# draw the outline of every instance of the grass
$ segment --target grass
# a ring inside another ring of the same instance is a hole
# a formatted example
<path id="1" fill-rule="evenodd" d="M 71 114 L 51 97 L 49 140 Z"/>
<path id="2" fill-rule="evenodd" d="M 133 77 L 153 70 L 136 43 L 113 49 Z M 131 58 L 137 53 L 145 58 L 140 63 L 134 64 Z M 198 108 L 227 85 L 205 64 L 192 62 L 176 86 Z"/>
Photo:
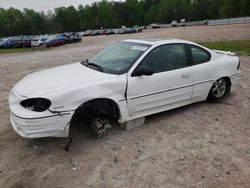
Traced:
<path id="1" fill-rule="evenodd" d="M 14 53 L 27 52 L 35 51 L 40 50 L 38 51 L 47 50 L 50 48 L 36 48 L 38 49 L 30 48 L 11 48 L 7 49 L 0 49 L 0 54 Z"/>
<path id="2" fill-rule="evenodd" d="M 0 54 L 10 53 L 25 52 L 34 51 L 30 48 L 10 48 L 8 49 L 0 49 Z"/>
<path id="3" fill-rule="evenodd" d="M 200 42 L 199 44 L 211 49 L 227 51 L 230 51 L 235 53 L 239 55 L 250 55 L 250 40 L 242 40 L 238 41 L 229 41 L 211 42 Z"/>

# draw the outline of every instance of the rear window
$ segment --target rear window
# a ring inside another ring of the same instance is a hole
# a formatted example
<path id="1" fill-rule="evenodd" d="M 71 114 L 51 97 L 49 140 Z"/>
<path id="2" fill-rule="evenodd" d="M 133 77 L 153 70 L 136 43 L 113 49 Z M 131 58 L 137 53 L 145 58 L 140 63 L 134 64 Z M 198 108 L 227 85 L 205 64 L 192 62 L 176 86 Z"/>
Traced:
<path id="1" fill-rule="evenodd" d="M 197 64 L 204 63 L 209 61 L 211 57 L 211 54 L 209 52 L 202 48 L 194 45 L 190 45 L 190 49 L 192 54 L 192 62 L 193 64 Z"/>

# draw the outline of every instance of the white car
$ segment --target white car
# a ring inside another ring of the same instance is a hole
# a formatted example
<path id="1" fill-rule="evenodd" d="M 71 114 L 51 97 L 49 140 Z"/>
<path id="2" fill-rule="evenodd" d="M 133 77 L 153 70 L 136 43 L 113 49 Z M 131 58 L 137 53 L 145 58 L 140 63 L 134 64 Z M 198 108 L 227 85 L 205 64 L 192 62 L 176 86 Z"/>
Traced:
<path id="1" fill-rule="evenodd" d="M 186 20 L 185 19 L 181 19 L 180 24 L 180 26 L 186 26 Z"/>
<path id="2" fill-rule="evenodd" d="M 68 137 L 70 125 L 76 114 L 81 114 L 93 122 L 94 122 L 96 133 L 101 134 L 107 127 L 105 121 L 111 118 L 121 124 L 126 122 L 152 114 L 168 110 L 200 101 L 204 101 L 209 97 L 217 100 L 223 98 L 229 93 L 240 87 L 241 74 L 239 58 L 230 52 L 216 51 L 211 50 L 192 42 L 175 39 L 171 40 L 126 40 L 118 42 L 107 48 L 89 60 L 57 67 L 50 69 L 33 73 L 25 77 L 14 86 L 9 95 L 10 120 L 13 127 L 17 133 L 24 137 L 30 138 L 51 136 L 56 137 Z"/>
<path id="3" fill-rule="evenodd" d="M 178 25 L 177 21 L 175 20 L 174 19 L 171 23 L 172 28 L 173 27 L 177 27 Z"/>
<path id="4" fill-rule="evenodd" d="M 48 38 L 36 38 L 38 39 L 34 39 L 31 41 L 31 45 L 32 47 L 41 46 L 46 46 L 47 44 L 47 42 Z"/>

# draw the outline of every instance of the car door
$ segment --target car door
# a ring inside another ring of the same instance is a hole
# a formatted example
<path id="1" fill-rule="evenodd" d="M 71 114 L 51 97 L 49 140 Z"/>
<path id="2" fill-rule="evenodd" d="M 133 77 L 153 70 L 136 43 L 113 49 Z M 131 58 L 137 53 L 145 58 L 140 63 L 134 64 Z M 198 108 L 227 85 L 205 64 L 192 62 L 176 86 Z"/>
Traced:
<path id="1" fill-rule="evenodd" d="M 176 43 L 178 44 L 168 44 L 157 47 L 152 50 L 139 64 L 134 71 L 138 69 L 142 66 L 146 66 L 150 68 L 154 71 L 154 74 L 150 76 L 132 76 L 128 74 L 127 98 L 128 104 L 128 111 L 131 116 L 143 116 L 178 107 L 184 105 L 189 104 L 190 102 L 193 90 L 193 71 L 192 66 L 188 66 L 187 61 L 187 52 L 185 44 Z"/>
<path id="2" fill-rule="evenodd" d="M 211 58 L 211 54 L 205 49 L 201 47 L 195 45 L 189 44 L 189 50 L 194 73 L 194 88 L 192 97 L 191 102 L 196 102 L 206 100 L 207 96 L 212 85 L 214 81 L 214 79 L 213 81 L 215 68 L 212 62 L 210 62 Z"/>

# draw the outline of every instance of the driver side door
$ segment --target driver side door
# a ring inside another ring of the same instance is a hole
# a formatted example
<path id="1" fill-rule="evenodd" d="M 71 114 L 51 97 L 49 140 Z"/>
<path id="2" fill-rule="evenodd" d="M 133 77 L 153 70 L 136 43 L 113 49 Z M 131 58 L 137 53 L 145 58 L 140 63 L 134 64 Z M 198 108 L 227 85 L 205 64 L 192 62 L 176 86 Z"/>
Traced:
<path id="1" fill-rule="evenodd" d="M 146 66 L 152 69 L 154 73 L 150 76 L 143 75 L 141 76 L 134 76 L 128 75 L 128 85 L 127 92 L 128 110 L 130 116 L 144 116 L 189 104 L 192 96 L 193 88 L 193 71 L 192 66 L 188 66 L 187 50 L 185 44 L 176 43 L 178 44 L 168 44 L 157 47 L 152 50 L 139 64 L 134 71 L 135 71 L 141 66 Z"/>

